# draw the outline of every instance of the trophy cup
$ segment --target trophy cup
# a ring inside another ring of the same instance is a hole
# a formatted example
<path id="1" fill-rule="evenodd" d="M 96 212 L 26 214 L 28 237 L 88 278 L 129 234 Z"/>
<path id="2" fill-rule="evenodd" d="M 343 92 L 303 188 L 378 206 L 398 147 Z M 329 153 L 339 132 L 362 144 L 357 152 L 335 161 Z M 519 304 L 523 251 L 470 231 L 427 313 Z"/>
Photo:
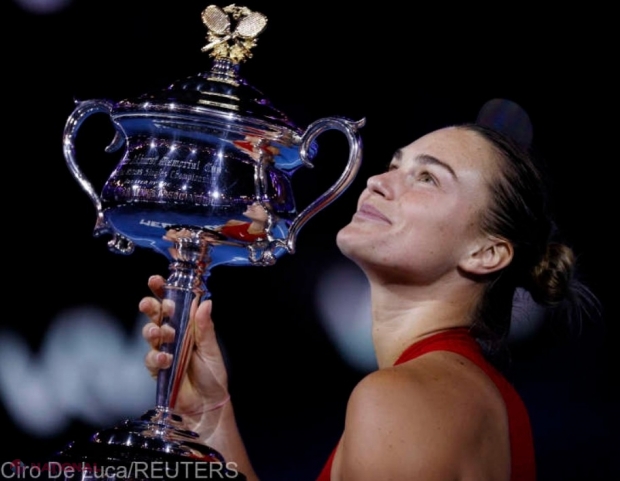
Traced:
<path id="1" fill-rule="evenodd" d="M 170 259 L 164 299 L 174 306 L 173 313 L 163 320 L 175 330 L 175 340 L 161 347 L 173 355 L 173 366 L 158 373 L 155 407 L 141 417 L 101 431 L 84 441 L 71 443 L 58 453 L 58 460 L 83 463 L 82 479 L 101 478 L 94 467 L 144 462 L 198 462 L 222 464 L 221 479 L 243 479 L 243 474 L 230 472 L 221 453 L 201 443 L 175 410 L 177 396 L 192 347 L 192 303 L 209 297 L 206 281 L 213 266 L 272 265 L 284 253 L 294 253 L 297 233 L 308 220 L 333 201 L 351 184 L 360 167 L 362 145 L 358 130 L 365 122 L 336 117 L 321 118 L 302 130 L 239 74 L 239 65 L 252 56 L 251 50 L 268 22 L 264 15 L 233 4 L 223 8 L 211 4 L 201 14 L 208 31 L 208 44 L 201 49 L 213 57 L 210 70 L 173 83 L 161 90 L 118 102 L 101 99 L 79 101 L 66 122 L 63 140 L 64 154 L 71 173 L 91 199 L 97 212 L 94 235 L 111 235 L 108 246 L 114 253 L 131 254 L 136 247 L 152 249 Z M 290 178 L 301 167 L 311 167 L 318 148 L 317 137 L 328 129 L 343 132 L 349 144 L 348 159 L 343 172 L 331 187 L 298 213 Z M 124 156 L 98 193 L 76 164 L 76 136 L 83 122 L 93 114 L 107 114 L 116 132 L 105 152 L 114 152 L 124 147 Z M 105 479 L 119 479 L 107 472 Z M 131 479 L 150 479 L 145 474 Z"/>

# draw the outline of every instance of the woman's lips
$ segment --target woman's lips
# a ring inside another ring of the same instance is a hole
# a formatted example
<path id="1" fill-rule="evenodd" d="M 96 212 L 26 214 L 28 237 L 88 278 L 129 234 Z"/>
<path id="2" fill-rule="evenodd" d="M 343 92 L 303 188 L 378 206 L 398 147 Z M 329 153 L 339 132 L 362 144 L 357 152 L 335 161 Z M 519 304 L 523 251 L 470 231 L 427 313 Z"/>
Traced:
<path id="1" fill-rule="evenodd" d="M 384 215 L 376 208 L 370 204 L 364 203 L 360 207 L 356 213 L 355 216 L 359 218 L 378 222 L 391 224 L 390 220 Z"/>

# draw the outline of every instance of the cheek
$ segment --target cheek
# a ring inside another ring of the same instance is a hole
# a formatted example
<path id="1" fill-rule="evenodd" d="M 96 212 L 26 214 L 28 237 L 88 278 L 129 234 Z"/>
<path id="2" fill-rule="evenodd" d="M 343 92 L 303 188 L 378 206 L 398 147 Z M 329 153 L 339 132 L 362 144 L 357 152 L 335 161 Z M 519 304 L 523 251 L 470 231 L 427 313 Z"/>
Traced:
<path id="1" fill-rule="evenodd" d="M 411 246 L 411 249 L 416 249 L 428 255 L 433 255 L 440 251 L 444 251 L 447 247 L 454 248 L 459 244 L 469 239 L 471 235 L 478 231 L 478 215 L 473 215 L 473 209 L 469 206 L 464 206 L 456 203 L 452 205 L 434 205 L 424 209 L 419 209 L 408 217 L 409 221 L 403 224 L 393 232 L 394 236 L 400 238 L 404 247 Z"/>

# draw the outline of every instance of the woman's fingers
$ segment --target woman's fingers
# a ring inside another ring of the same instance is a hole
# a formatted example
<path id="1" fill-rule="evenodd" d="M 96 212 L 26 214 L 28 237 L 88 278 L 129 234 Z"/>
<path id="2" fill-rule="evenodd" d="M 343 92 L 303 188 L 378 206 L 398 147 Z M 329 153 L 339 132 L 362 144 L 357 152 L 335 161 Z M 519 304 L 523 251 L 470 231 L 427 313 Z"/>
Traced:
<path id="1" fill-rule="evenodd" d="M 139 306 L 139 310 L 148 317 L 151 322 L 157 324 L 161 324 L 162 316 L 162 307 L 160 302 L 156 299 L 152 297 L 145 297 L 140 301 Z"/>
<path id="2" fill-rule="evenodd" d="M 145 359 L 145 365 L 149 371 L 153 376 L 157 376 L 157 374 L 161 369 L 165 369 L 170 367 L 172 363 L 172 355 L 167 353 L 162 352 L 158 350 L 152 349 L 146 354 Z"/>
<path id="3" fill-rule="evenodd" d="M 175 333 L 173 328 L 166 324 L 162 325 L 162 322 L 173 313 L 174 306 L 172 301 L 167 299 L 161 300 L 165 295 L 164 285 L 165 281 L 162 276 L 154 275 L 149 278 L 148 285 L 155 297 L 146 297 L 142 299 L 139 305 L 139 310 L 148 317 L 149 322 L 143 326 L 142 333 L 143 338 L 148 342 L 151 348 L 145 357 L 145 365 L 151 374 L 156 377 L 159 370 L 169 368 L 172 363 L 172 355 L 159 350 L 160 346 L 165 343 L 169 343 L 174 341 Z"/>
<path id="4" fill-rule="evenodd" d="M 175 335 L 174 329 L 170 325 L 160 326 L 152 321 L 143 326 L 142 333 L 143 338 L 149 343 L 152 348 L 157 349 L 161 346 L 162 343 L 169 343 L 174 341 Z"/>
<path id="5" fill-rule="evenodd" d="M 160 325 L 165 317 L 170 317 L 174 311 L 174 302 L 168 299 L 161 301 L 153 297 L 144 297 L 139 304 L 139 310 L 148 317 L 151 322 Z"/>
<path id="6" fill-rule="evenodd" d="M 148 286 L 149 288 L 157 298 L 162 299 L 164 296 L 164 290 L 165 280 L 162 276 L 158 275 L 152 275 L 148 280 Z"/>

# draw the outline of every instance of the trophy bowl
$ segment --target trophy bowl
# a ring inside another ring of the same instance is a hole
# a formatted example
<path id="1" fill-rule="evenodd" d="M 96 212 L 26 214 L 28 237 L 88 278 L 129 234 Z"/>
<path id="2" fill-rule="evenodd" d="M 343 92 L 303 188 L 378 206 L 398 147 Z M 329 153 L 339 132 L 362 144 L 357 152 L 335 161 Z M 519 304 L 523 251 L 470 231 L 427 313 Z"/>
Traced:
<path id="1" fill-rule="evenodd" d="M 307 221 L 343 193 L 353 181 L 361 164 L 362 146 L 359 131 L 365 120 L 354 121 L 340 117 L 321 118 L 302 130 L 238 73 L 241 64 L 252 56 L 251 50 L 268 22 L 264 15 L 233 4 L 223 8 L 211 4 L 201 14 L 207 30 L 207 44 L 202 49 L 212 57 L 211 69 L 173 83 L 166 88 L 121 101 L 98 99 L 78 101 L 66 123 L 63 139 L 65 161 L 71 173 L 97 209 L 94 236 L 109 235 L 108 247 L 117 254 L 131 254 L 136 247 L 153 250 L 169 259 L 170 272 L 165 285 L 165 299 L 175 308 L 163 321 L 175 330 L 175 340 L 161 349 L 174 355 L 172 366 L 158 374 L 155 407 L 141 417 L 101 431 L 84 441 L 73 442 L 57 454 L 60 460 L 83 463 L 82 479 L 99 476 L 93 466 L 124 466 L 137 462 L 197 462 L 221 469 L 221 479 L 243 479 L 242 474 L 232 472 L 219 452 L 201 443 L 175 410 L 177 396 L 192 347 L 192 306 L 209 297 L 206 281 L 213 266 L 272 265 L 281 255 L 294 253 L 298 232 Z M 311 168 L 317 152 L 317 137 L 330 129 L 342 132 L 349 143 L 348 159 L 342 173 L 329 189 L 298 213 L 291 176 L 300 168 Z M 122 159 L 98 192 L 77 165 L 76 138 L 84 121 L 94 114 L 107 114 L 116 133 L 105 151 L 122 153 Z M 146 473 L 132 479 L 150 479 Z M 113 474 L 104 478 L 117 479 Z"/>

